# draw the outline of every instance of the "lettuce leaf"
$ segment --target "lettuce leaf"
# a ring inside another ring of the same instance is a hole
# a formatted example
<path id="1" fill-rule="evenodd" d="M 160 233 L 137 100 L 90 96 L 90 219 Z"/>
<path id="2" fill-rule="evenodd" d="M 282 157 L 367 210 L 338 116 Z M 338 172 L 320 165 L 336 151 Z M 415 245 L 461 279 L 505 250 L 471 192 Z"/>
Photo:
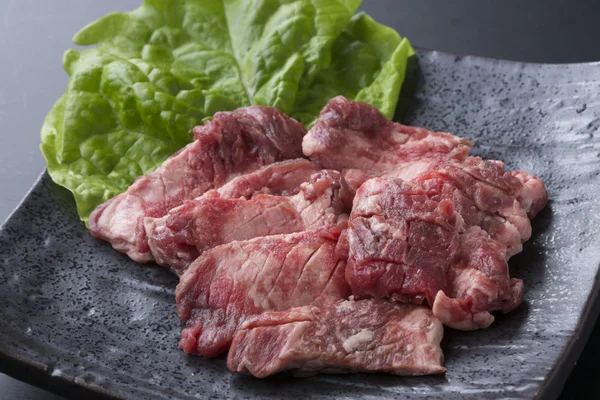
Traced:
<path id="1" fill-rule="evenodd" d="M 42 127 L 41 148 L 50 175 L 55 182 L 73 192 L 80 217 L 85 221 L 96 206 L 124 191 L 139 176 L 151 172 L 172 154 L 192 140 L 191 128 L 218 112 L 249 105 L 268 105 L 277 107 L 309 126 L 316 119 L 321 108 L 333 96 L 340 94 L 376 105 L 389 117 L 393 115 L 411 46 L 394 31 L 375 22 L 364 14 L 353 15 L 362 0 L 145 0 L 141 7 L 129 13 L 112 13 L 88 25 L 74 36 L 75 45 L 97 45 L 83 50 L 68 50 L 63 57 L 63 65 L 70 78 L 66 91 L 50 111 Z"/>
<path id="2" fill-rule="evenodd" d="M 352 18 L 348 26 L 334 43 L 332 50 L 333 60 L 329 67 L 319 72 L 311 83 L 310 88 L 300 93 L 292 115 L 307 126 L 312 125 L 324 105 L 333 97 L 340 95 L 376 106 L 389 120 L 393 117 L 404 78 L 408 59 L 414 52 L 407 39 L 403 38 L 394 30 L 378 23 L 364 13 L 359 13 Z"/>

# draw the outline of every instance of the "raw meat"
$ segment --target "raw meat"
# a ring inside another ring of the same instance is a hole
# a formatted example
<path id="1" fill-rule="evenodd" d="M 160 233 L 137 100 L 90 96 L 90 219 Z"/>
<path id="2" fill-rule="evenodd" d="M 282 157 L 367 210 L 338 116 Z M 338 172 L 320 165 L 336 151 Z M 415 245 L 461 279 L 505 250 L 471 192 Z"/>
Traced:
<path id="1" fill-rule="evenodd" d="M 277 234 L 297 232 L 305 229 L 302 218 L 288 198 L 268 195 L 256 195 L 251 200 L 239 199 L 223 199 L 216 195 L 203 196 L 171 210 L 167 216 L 160 218 L 146 218 L 144 223 L 150 249 L 155 260 L 160 265 L 170 267 L 177 275 L 181 275 L 189 265 L 203 252 L 217 245 L 236 241 Z"/>
<path id="2" fill-rule="evenodd" d="M 89 228 L 93 235 L 110 242 L 116 250 L 125 253 L 138 262 L 152 261 L 145 234 L 143 223 L 144 217 L 162 217 L 171 209 L 182 204 L 184 200 L 195 198 L 210 189 L 221 186 L 238 175 L 254 171 L 265 165 L 278 161 L 302 156 L 301 141 L 306 131 L 303 126 L 274 108 L 268 107 L 247 107 L 231 112 L 217 113 L 212 121 L 194 129 L 195 141 L 169 158 L 153 173 L 141 177 L 125 192 L 100 205 L 90 216 Z"/>
<path id="3" fill-rule="evenodd" d="M 206 252 L 195 261 L 182 276 L 176 291 L 177 310 L 186 327 L 183 331 L 180 346 L 186 353 L 196 353 L 208 357 L 214 357 L 228 349 L 236 331 L 247 317 L 266 311 L 281 311 L 294 307 L 313 304 L 327 304 L 347 297 L 348 289 L 344 276 L 346 261 L 338 256 L 335 249 L 340 229 L 331 227 L 313 231 L 256 238 L 248 241 L 234 242 L 216 247 Z"/>
<path id="4" fill-rule="evenodd" d="M 248 372 L 259 378 L 290 369 L 299 375 L 309 375 L 318 372 L 338 373 L 343 372 L 387 372 L 400 375 L 419 375 L 443 373 L 446 369 L 442 366 L 443 358 L 440 343 L 443 333 L 442 325 L 432 314 L 430 309 L 420 306 L 396 304 L 380 300 L 368 300 L 354 301 L 350 300 L 323 306 L 306 306 L 279 312 L 267 312 L 244 323 L 234 338 L 228 357 L 228 368 L 235 372 Z"/>
<path id="5" fill-rule="evenodd" d="M 523 282 L 518 279 L 511 279 L 507 262 L 510 257 L 522 251 L 522 245 L 531 235 L 530 219 L 547 204 L 547 194 L 545 186 L 540 179 L 521 171 L 510 173 L 505 171 L 500 161 L 485 161 L 477 157 L 470 157 L 460 163 L 454 162 L 443 163 L 417 179 L 428 191 L 430 197 L 437 201 L 448 199 L 452 201 L 463 221 L 458 255 L 448 269 L 446 290 L 438 292 L 433 304 L 434 314 L 446 325 L 457 329 L 470 330 L 488 327 L 494 320 L 491 311 L 510 312 L 520 305 L 523 295 Z"/>
<path id="6" fill-rule="evenodd" d="M 426 298 L 431 305 L 438 291 L 446 289 L 446 274 L 458 248 L 458 238 L 461 221 L 451 201 L 444 199 L 438 202 L 430 199 L 425 189 L 419 185 L 392 178 L 373 178 L 364 183 L 359 189 L 355 198 L 346 238 L 349 254 L 346 278 L 354 295 L 362 297 L 369 296 L 380 298 L 390 297 L 398 301 L 420 303 Z"/>
<path id="7" fill-rule="evenodd" d="M 164 218 L 146 218 L 144 222 L 150 248 L 156 262 L 161 265 L 168 266 L 179 275 L 204 251 L 220 244 L 276 234 L 291 233 L 324 226 L 340 224 L 341 229 L 345 228 L 352 201 L 351 194 L 339 171 L 323 170 L 312 175 L 307 182 L 299 185 L 299 194 L 289 197 L 260 194 L 251 196 L 249 200 L 243 198 L 227 199 L 214 190 L 171 210 Z"/>
<path id="8" fill-rule="evenodd" d="M 516 195 L 524 209 L 526 210 L 530 219 L 532 219 L 547 205 L 548 199 L 548 195 L 546 187 L 542 180 L 535 176 L 529 174 L 523 171 L 515 171 L 511 174 L 516 177 L 523 185 L 516 194 Z"/>
<path id="9" fill-rule="evenodd" d="M 306 229 L 312 229 L 320 226 L 337 225 L 345 229 L 348 216 L 351 210 L 354 196 L 340 172 L 332 170 L 323 170 L 311 176 L 310 181 L 302 184 L 300 193 L 290 198 L 295 207 L 300 213 Z"/>
<path id="10" fill-rule="evenodd" d="M 305 159 L 295 159 L 275 163 L 265 166 L 258 170 L 235 178 L 218 189 L 219 194 L 224 198 L 236 199 L 242 197 L 248 199 L 258 193 L 286 196 L 297 194 L 299 192 L 301 184 L 308 181 L 313 174 L 322 170 L 322 167 Z"/>
<path id="11" fill-rule="evenodd" d="M 387 298 L 405 302 L 419 302 L 425 297 L 436 315 L 445 325 L 464 330 L 484 328 L 493 322 L 492 311 L 510 312 L 522 302 L 523 283 L 519 280 L 510 278 L 507 260 L 522 249 L 522 243 L 531 236 L 531 226 L 528 215 L 534 215 L 547 203 L 547 192 L 541 180 L 523 172 L 511 173 L 505 171 L 501 162 L 481 160 L 477 157 L 469 157 L 462 161 L 439 161 L 422 173 L 409 184 L 396 178 L 385 177 L 368 180 L 360 188 L 355 199 L 344 246 L 349 254 L 346 276 L 354 295 Z M 412 240 L 423 245 L 420 249 L 412 246 L 408 226 L 412 229 L 414 223 L 409 218 L 423 218 L 415 212 L 419 204 L 450 205 L 458 214 L 450 219 L 440 219 L 454 226 L 452 239 L 458 238 L 458 246 L 445 247 L 449 240 L 438 232 L 451 233 L 438 227 L 434 234 L 424 231 L 416 233 Z M 417 262 L 411 262 L 408 257 L 413 250 L 418 255 Z"/>
<path id="12" fill-rule="evenodd" d="M 303 140 L 303 153 L 326 167 L 342 170 L 351 190 L 357 191 L 347 233 L 342 238 L 338 247 L 341 252 L 349 255 L 346 277 L 355 295 L 421 303 L 425 298 L 445 324 L 462 329 L 474 329 L 487 326 L 493 319 L 490 312 L 498 310 L 506 312 L 518 306 L 522 297 L 522 282 L 510 278 L 506 261 L 522 250 L 522 243 L 531 237 L 531 220 L 547 203 L 546 188 L 540 179 L 522 171 L 506 172 L 502 161 L 488 161 L 468 156 L 471 142 L 449 134 L 431 132 L 418 128 L 410 128 L 387 120 L 372 106 L 338 97 L 331 100 L 323 110 L 319 119 Z M 478 256 L 467 259 L 463 248 L 458 244 L 477 249 Z"/>
<path id="13" fill-rule="evenodd" d="M 98 207 L 89 218 L 90 231 L 139 262 L 153 261 L 172 268 L 181 278 L 176 290 L 177 312 L 185 324 L 179 346 L 187 353 L 215 357 L 232 346 L 227 365 L 233 371 L 264 377 L 286 370 L 305 375 L 320 372 L 388 372 L 401 375 L 444 373 L 441 348 L 442 324 L 461 330 L 487 328 L 494 320 L 493 311 L 512 312 L 523 300 L 523 281 L 509 277 L 508 259 L 522 250 L 522 243 L 531 237 L 531 220 L 546 204 L 549 198 L 543 181 L 523 171 L 506 171 L 502 161 L 487 161 L 468 155 L 473 142 L 450 134 L 402 125 L 385 119 L 375 107 L 339 96 L 330 100 L 309 133 L 297 122 L 271 107 L 251 107 L 215 114 L 214 119 L 194 129 L 194 142 L 170 157 L 155 172 L 139 178 L 127 191 Z"/>
<path id="14" fill-rule="evenodd" d="M 508 208 L 520 206 L 525 212 L 524 218 L 532 218 L 547 204 L 547 192 L 544 184 L 540 179 L 522 171 L 507 172 L 502 161 L 494 160 L 483 160 L 479 157 L 468 157 L 463 161 L 452 160 L 445 162 L 439 162 L 420 174 L 418 181 L 434 175 L 444 176 L 453 181 L 455 185 L 468 194 L 478 203 L 485 204 L 490 210 L 503 214 Z M 517 199 L 516 205 L 513 199 Z"/>
<path id="15" fill-rule="evenodd" d="M 388 120 L 374 107 L 365 103 L 351 101 L 339 95 L 330 100 L 321 112 L 320 117 L 305 137 L 302 145 L 304 154 L 325 167 L 339 170 L 354 169 L 361 170 L 371 177 L 378 176 L 401 169 L 406 170 L 404 175 L 418 174 L 418 170 L 426 167 L 430 159 L 435 160 L 441 158 L 464 158 L 472 145 L 471 141 L 446 133 L 432 132 L 425 129 L 406 126 Z"/>
<path id="16" fill-rule="evenodd" d="M 464 162 L 442 162 L 432 166 L 431 170 L 423 173 L 415 180 L 427 188 L 429 194 L 434 200 L 448 199 L 452 201 L 465 223 L 465 228 L 472 226 L 478 226 L 488 232 L 493 239 L 498 241 L 506 246 L 508 257 L 518 253 L 522 250 L 522 243 L 529 239 L 531 235 L 531 226 L 527 211 L 515 196 L 527 190 L 517 178 L 504 170 L 500 162 L 494 161 L 485 161 L 477 157 L 468 157 Z"/>
<path id="17" fill-rule="evenodd" d="M 357 188 L 370 177 L 389 176 L 409 181 L 418 180 L 424 175 L 445 169 L 453 169 L 449 173 L 461 179 L 462 186 L 468 186 L 468 182 L 483 182 L 517 199 L 531 219 L 547 204 L 547 194 L 544 184 L 540 179 L 522 171 L 506 172 L 501 161 L 485 161 L 478 157 L 468 157 L 468 153 L 473 143 L 465 139 L 446 133 L 432 132 L 425 129 L 405 126 L 388 120 L 374 107 L 364 103 L 351 101 L 339 95 L 330 100 L 321 112 L 320 117 L 304 138 L 303 143 L 304 154 L 325 167 L 343 171 L 345 177 L 351 187 Z"/>
<path id="18" fill-rule="evenodd" d="M 460 246 L 457 258 L 447 272 L 448 284 L 447 292 L 439 291 L 433 303 L 433 313 L 446 325 L 456 329 L 467 330 L 486 328 L 494 321 L 494 317 L 489 313 L 495 311 L 510 312 L 519 306 L 522 301 L 523 293 L 523 282 L 518 279 L 510 279 L 506 256 L 506 248 L 500 243 L 491 239 L 489 235 L 478 227 L 469 227 L 466 232 L 460 235 Z"/>
<path id="19" fill-rule="evenodd" d="M 440 168 L 440 163 L 451 164 L 458 168 L 464 169 L 466 174 L 473 174 L 473 179 L 483 180 L 517 198 L 531 219 L 546 205 L 547 195 L 543 182 L 538 178 L 521 171 L 505 172 L 501 161 L 484 161 L 477 157 L 467 157 L 473 142 L 447 133 L 432 132 L 421 128 L 409 127 L 387 120 L 375 107 L 339 96 L 332 99 L 321 112 L 321 116 L 303 140 L 303 150 L 304 154 L 325 167 L 343 171 L 349 186 L 356 189 L 370 177 L 389 176 L 411 181 L 429 172 Z"/>

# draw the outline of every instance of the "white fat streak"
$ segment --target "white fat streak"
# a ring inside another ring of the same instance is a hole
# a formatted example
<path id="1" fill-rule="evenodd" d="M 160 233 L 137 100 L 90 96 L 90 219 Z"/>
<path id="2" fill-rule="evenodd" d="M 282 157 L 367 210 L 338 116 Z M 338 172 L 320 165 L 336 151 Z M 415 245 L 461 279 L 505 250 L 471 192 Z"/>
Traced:
<path id="1" fill-rule="evenodd" d="M 109 235 L 109 239 L 123 239 L 130 243 L 135 243 L 135 235 L 137 218 L 132 218 L 131 215 L 143 215 L 143 208 L 140 199 L 134 196 L 127 195 L 120 201 L 113 201 L 102 214 L 98 223 L 104 233 Z"/>
<path id="2" fill-rule="evenodd" d="M 390 230 L 389 224 L 386 223 L 379 220 L 375 218 L 371 219 L 371 224 L 370 226 L 372 230 L 378 233 L 386 233 Z"/>
<path id="3" fill-rule="evenodd" d="M 303 153 L 307 156 L 317 155 L 322 152 L 326 151 L 326 146 L 318 140 L 311 134 L 304 135 L 302 146 Z"/>
<path id="4" fill-rule="evenodd" d="M 339 303 L 337 306 L 338 311 L 352 310 L 353 308 L 353 304 L 352 299 L 353 301 L 353 296 L 350 296 L 349 301 L 344 301 Z"/>
<path id="5" fill-rule="evenodd" d="M 408 135 L 401 132 L 395 131 L 393 131 L 392 134 L 391 139 L 397 144 L 403 144 L 407 141 L 409 137 Z"/>
<path id="6" fill-rule="evenodd" d="M 361 345 L 361 344 L 369 342 L 373 340 L 375 335 L 373 331 L 367 330 L 361 330 L 361 331 L 345 340 L 343 344 L 344 349 L 348 352 L 351 352 Z"/>

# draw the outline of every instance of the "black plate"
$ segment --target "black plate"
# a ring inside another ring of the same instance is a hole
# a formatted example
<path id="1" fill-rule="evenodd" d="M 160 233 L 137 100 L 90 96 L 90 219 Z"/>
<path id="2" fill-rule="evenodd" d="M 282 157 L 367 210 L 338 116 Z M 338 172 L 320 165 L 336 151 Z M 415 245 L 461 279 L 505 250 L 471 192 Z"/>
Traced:
<path id="1" fill-rule="evenodd" d="M 418 51 L 413 87 L 404 88 L 401 103 L 406 122 L 436 130 L 446 130 L 478 141 L 476 152 L 489 158 L 504 159 L 510 169 L 523 169 L 540 176 L 548 184 L 550 205 L 534 220 L 534 236 L 510 263 L 513 275 L 525 281 L 525 302 L 516 312 L 499 316 L 488 330 L 466 333 L 447 330 L 443 344 L 448 372 L 445 376 L 415 378 L 378 375 L 320 376 L 296 380 L 286 375 L 263 380 L 228 373 L 223 359 L 211 360 L 186 356 L 177 347 L 181 325 L 174 311 L 175 277 L 160 267 L 141 267 L 110 248 L 108 244 L 92 238 L 77 218 L 72 197 L 43 174 L 28 196 L 0 230 L 0 370 L 63 393 L 145 399 L 247 397 L 274 398 L 334 398 L 493 397 L 556 397 L 597 315 L 594 304 L 598 289 L 600 230 L 600 132 L 600 64 L 557 65 L 536 65 Z"/>

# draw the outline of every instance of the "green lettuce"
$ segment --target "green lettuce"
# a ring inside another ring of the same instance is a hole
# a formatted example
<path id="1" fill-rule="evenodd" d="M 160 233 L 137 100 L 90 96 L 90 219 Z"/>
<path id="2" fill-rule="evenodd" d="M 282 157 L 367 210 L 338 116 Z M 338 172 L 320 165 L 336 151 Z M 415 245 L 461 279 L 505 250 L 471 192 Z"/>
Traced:
<path id="1" fill-rule="evenodd" d="M 73 37 L 75 45 L 97 45 L 83 50 L 68 50 L 63 57 L 63 65 L 70 78 L 66 91 L 50 111 L 42 127 L 41 146 L 49 174 L 55 182 L 73 192 L 80 217 L 85 221 L 95 207 L 125 190 L 139 176 L 151 172 L 172 154 L 192 140 L 191 129 L 219 111 L 225 111 L 248 105 L 268 105 L 277 107 L 308 126 L 316 119 L 321 108 L 332 97 L 339 94 L 376 105 L 388 118 L 393 115 L 411 47 L 408 42 L 391 29 L 377 23 L 364 14 L 353 15 L 361 0 L 146 0 L 140 8 L 128 13 L 112 13 L 85 27 Z"/>
<path id="2" fill-rule="evenodd" d="M 333 97 L 341 95 L 351 99 L 368 103 L 375 106 L 389 119 L 393 117 L 404 78 L 408 59 L 414 52 L 407 39 L 401 38 L 395 30 L 380 24 L 364 13 L 359 13 L 352 18 L 348 26 L 334 43 L 332 50 L 333 60 L 329 67 L 319 72 L 311 83 L 310 88 L 300 92 L 292 115 L 307 126 L 312 124 L 325 104 Z"/>

